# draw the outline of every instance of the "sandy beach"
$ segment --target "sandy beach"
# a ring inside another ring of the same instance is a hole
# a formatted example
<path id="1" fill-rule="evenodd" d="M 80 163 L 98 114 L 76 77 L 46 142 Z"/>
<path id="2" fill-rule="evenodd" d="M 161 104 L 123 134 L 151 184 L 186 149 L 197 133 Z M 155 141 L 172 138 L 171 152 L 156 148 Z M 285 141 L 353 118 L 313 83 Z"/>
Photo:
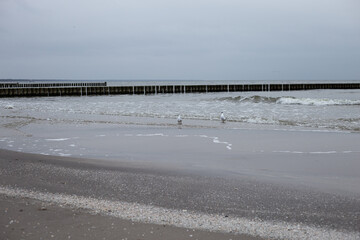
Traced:
<path id="1" fill-rule="evenodd" d="M 0 228 L 2 239 L 129 239 L 127 240 L 136 239 L 176 239 L 211 239 L 209 240 L 226 239 L 255 240 L 259 238 L 243 235 L 239 235 L 211 232 L 198 230 L 173 227 L 168 225 L 159 225 L 135 222 L 114 217 L 90 213 L 82 209 L 66 208 L 36 200 L 16 198 L 0 195 L 0 203 L 2 216 L 0 219 Z"/>
<path id="2" fill-rule="evenodd" d="M 27 239 L 36 239 L 48 236 L 61 239 L 68 235 L 72 238 L 97 239 L 101 236 L 106 239 L 263 239 L 271 238 L 276 239 L 355 239 L 359 237 L 359 217 L 360 205 L 357 191 L 348 191 L 344 194 L 340 194 L 337 188 L 327 188 L 325 183 L 315 184 L 288 182 L 278 178 L 273 181 L 267 181 L 265 176 L 256 177 L 256 171 L 251 174 L 224 174 L 224 171 L 205 171 L 201 169 L 190 170 L 180 165 L 154 163 L 124 162 L 111 160 L 101 161 L 94 159 L 59 157 L 0 150 L 1 211 L 5 213 L 1 219 L 2 233 L 5 239 L 15 239 L 23 237 Z M 46 234 L 36 226 L 35 222 L 41 226 L 46 225 L 49 230 Z"/>

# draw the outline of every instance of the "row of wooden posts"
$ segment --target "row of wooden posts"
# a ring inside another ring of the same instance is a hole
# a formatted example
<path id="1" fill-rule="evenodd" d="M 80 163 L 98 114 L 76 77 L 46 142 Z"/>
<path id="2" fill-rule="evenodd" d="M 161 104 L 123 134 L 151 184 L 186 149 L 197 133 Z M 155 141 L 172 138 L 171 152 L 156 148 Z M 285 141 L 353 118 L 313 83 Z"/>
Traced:
<path id="1" fill-rule="evenodd" d="M 0 86 L 0 97 L 22 97 L 45 96 L 78 96 L 101 95 L 132 94 L 164 94 L 187 93 L 227 92 L 270 91 L 294 91 L 305 90 L 328 89 L 360 89 L 360 83 L 322 83 L 288 84 L 244 84 L 212 85 L 170 85 L 148 86 L 109 86 L 105 83 L 90 83 L 93 85 L 88 85 L 83 83 L 68 85 L 54 85 L 53 82 L 51 86 L 44 86 L 40 85 L 35 87 L 22 85 L 23 86 L 2 87 Z"/>

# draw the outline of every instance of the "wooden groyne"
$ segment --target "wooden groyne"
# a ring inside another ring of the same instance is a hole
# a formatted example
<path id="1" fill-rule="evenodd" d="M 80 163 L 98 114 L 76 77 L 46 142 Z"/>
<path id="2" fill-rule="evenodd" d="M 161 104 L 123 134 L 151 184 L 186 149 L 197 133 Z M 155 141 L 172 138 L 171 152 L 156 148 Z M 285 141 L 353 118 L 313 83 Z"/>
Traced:
<path id="1" fill-rule="evenodd" d="M 57 87 L 55 88 L 62 87 L 102 87 L 107 86 L 107 83 L 105 82 L 97 83 L 99 82 L 93 83 L 95 82 L 83 82 L 79 83 L 0 83 L 0 88 L 41 88 L 39 87 L 48 88 L 52 88 Z"/>
<path id="2" fill-rule="evenodd" d="M 105 83 L 66 83 L 66 85 L 61 83 L 53 83 L 49 84 L 45 83 L 43 84 L 21 84 L 8 86 L 7 84 L 0 84 L 0 97 L 23 97 L 46 96 L 78 96 L 101 95 L 109 95 L 126 94 L 130 95 L 137 94 L 164 94 L 187 93 L 227 92 L 243 92 L 256 91 L 260 92 L 269 91 L 295 91 L 306 90 L 329 89 L 360 89 L 360 83 L 319 83 L 291 84 L 243 84 L 211 85 L 170 85 L 148 86 L 109 86 Z"/>

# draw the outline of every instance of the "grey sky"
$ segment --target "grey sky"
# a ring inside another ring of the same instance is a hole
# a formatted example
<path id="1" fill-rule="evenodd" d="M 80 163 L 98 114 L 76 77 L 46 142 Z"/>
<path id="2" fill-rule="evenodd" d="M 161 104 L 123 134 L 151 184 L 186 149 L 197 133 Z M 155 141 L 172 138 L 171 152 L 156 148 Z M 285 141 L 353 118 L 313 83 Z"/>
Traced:
<path id="1" fill-rule="evenodd" d="M 360 0 L 180 0 L 4 0 L 0 0 L 0 78 L 65 79 L 158 79 L 255 80 L 279 79 L 284 80 L 344 80 L 360 79 Z"/>

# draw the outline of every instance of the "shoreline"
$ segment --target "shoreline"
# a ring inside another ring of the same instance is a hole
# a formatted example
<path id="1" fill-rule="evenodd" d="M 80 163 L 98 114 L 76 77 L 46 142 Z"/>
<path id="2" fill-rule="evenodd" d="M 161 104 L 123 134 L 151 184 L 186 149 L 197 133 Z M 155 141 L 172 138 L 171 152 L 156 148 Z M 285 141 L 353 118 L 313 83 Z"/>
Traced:
<path id="1" fill-rule="evenodd" d="M 12 196 L 19 200 L 31 198 L 36 201 L 47 199 L 38 196 L 54 196 L 53 193 L 66 198 L 73 197 L 81 197 L 86 204 L 90 201 L 96 202 L 95 207 L 99 202 L 104 201 L 102 206 L 109 206 L 113 203 L 117 206 L 122 203 L 133 203 L 144 212 L 148 205 L 152 209 L 163 210 L 172 212 L 177 220 L 180 215 L 185 215 L 189 218 L 201 219 L 201 216 L 210 216 L 214 215 L 222 220 L 218 223 L 224 224 L 224 220 L 234 219 L 251 222 L 251 220 L 258 230 L 271 223 L 265 231 L 263 238 L 272 237 L 279 238 L 286 233 L 285 238 L 298 239 L 315 235 L 320 239 L 338 239 L 340 235 L 344 239 L 354 239 L 359 236 L 359 230 L 354 231 L 342 229 L 343 225 L 335 219 L 329 221 L 338 226 L 334 229 L 327 229 L 328 222 L 320 228 L 311 226 L 321 224 L 309 215 L 301 221 L 300 213 L 307 213 L 302 209 L 297 210 L 296 204 L 289 201 L 307 193 L 303 205 L 310 200 L 332 205 L 331 201 L 324 202 L 326 195 L 302 192 L 297 195 L 296 191 L 290 192 L 296 196 L 290 197 L 284 195 L 288 189 L 269 184 L 263 184 L 243 179 L 243 181 L 234 181 L 217 177 L 206 177 L 177 170 L 172 172 L 162 170 L 116 163 L 117 167 L 94 160 L 76 159 L 13 152 L 6 150 L 0 150 L 1 173 L 0 177 L 3 183 L 1 196 L 11 196 L 10 192 L 17 193 Z M 293 213 L 289 212 L 283 219 L 289 219 L 289 221 L 282 221 L 287 224 L 277 229 L 273 223 L 274 219 L 282 220 L 272 213 L 265 211 L 262 215 L 259 208 L 262 203 L 265 210 L 276 209 L 276 201 L 282 201 L 278 207 L 288 205 L 288 210 L 293 209 Z M 355 212 L 359 203 L 348 198 L 333 197 L 340 212 L 347 208 L 352 208 Z M 247 213 L 228 211 L 230 206 L 238 208 L 243 208 L 239 202 L 248 201 L 245 205 L 249 207 Z M 251 239 L 241 230 L 239 235 L 234 235 L 233 239 Z M 251 206 L 252 199 L 244 200 L 253 197 L 258 194 L 262 195 L 255 205 Z M 277 200 L 268 193 L 275 190 L 283 196 Z M 245 194 L 255 183 L 260 185 L 253 193 Z M 74 205 L 69 209 L 78 208 L 88 211 L 84 205 Z M 229 192 L 230 189 L 236 190 L 241 189 L 240 195 L 234 192 Z M 347 216 L 356 222 L 358 215 Z M 60 202 L 54 205 L 66 205 L 66 201 Z M 187 229 L 200 228 L 193 225 Z M 110 213 L 114 213 L 118 210 L 113 208 Z M 188 215 L 196 212 L 202 215 Z M 295 226 L 302 226 L 302 232 Z M 91 186 L 91 189 L 84 189 L 85 186 Z M 270 206 L 266 207 L 266 202 L 270 202 Z M 336 210 L 324 209 L 325 212 Z M 300 238 L 295 236 L 305 234 Z M 335 213 L 330 212 L 328 217 Z M 27 179 L 33 179 L 29 183 Z M 13 189 L 21 189 L 17 192 Z M 271 234 L 271 227 L 274 231 Z M 266 220 L 270 216 L 274 217 Z M 253 210 L 255 214 L 251 214 Z"/>
<path id="2" fill-rule="evenodd" d="M 64 159 L 92 159 L 92 163 L 100 167 L 107 166 L 111 168 L 119 166 L 150 169 L 154 171 L 158 169 L 171 172 L 178 171 L 193 173 L 199 175 L 223 176 L 228 177 L 254 179 L 292 187 L 307 187 L 324 192 L 353 196 L 360 196 L 360 175 L 357 170 L 360 166 L 359 158 L 360 154 L 357 144 L 360 139 L 359 133 L 319 131 L 301 131 L 261 129 L 193 128 L 158 127 L 138 126 L 130 126 L 111 124 L 76 125 L 70 124 L 42 124 L 29 124 L 21 128 L 22 133 L 7 132 L 8 138 L 0 139 L 0 144 L 10 150 L 17 150 L 23 152 L 31 152 L 45 156 L 67 157 Z"/>

